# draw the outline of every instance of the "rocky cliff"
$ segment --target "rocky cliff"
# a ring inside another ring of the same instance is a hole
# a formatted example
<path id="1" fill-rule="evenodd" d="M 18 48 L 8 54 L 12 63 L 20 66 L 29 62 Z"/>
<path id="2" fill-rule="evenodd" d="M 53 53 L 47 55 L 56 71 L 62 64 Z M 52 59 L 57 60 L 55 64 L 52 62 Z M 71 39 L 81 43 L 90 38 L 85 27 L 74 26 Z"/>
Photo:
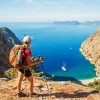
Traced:
<path id="1" fill-rule="evenodd" d="M 87 59 L 93 64 L 94 64 L 96 68 L 95 67 L 96 73 L 97 74 L 95 75 L 100 76 L 100 31 L 97 32 L 92 35 L 82 43 L 80 50 L 81 52 L 86 58 Z"/>
<path id="2" fill-rule="evenodd" d="M 8 59 L 9 53 L 12 47 L 16 44 L 20 44 L 21 43 L 12 31 L 11 31 L 7 28 L 6 27 L 2 27 L 1 29 L 0 27 L 0 71 L 4 71 L 4 70 L 9 68 L 10 66 Z"/>

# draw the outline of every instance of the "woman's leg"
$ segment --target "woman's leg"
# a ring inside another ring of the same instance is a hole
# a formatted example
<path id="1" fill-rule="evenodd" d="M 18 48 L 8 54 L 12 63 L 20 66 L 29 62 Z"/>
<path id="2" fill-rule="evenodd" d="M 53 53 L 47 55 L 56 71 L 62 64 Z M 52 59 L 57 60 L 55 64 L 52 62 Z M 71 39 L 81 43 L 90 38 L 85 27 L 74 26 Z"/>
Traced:
<path id="1" fill-rule="evenodd" d="M 30 88 L 29 86 L 30 92 L 30 94 L 34 93 L 33 88 L 34 87 L 33 82 L 33 78 L 32 74 L 29 78 L 28 76 L 27 78 L 30 83 Z"/>
<path id="2" fill-rule="evenodd" d="M 19 71 L 18 74 L 18 78 L 17 89 L 17 93 L 20 93 L 21 91 L 21 84 L 23 80 L 24 75 Z"/>

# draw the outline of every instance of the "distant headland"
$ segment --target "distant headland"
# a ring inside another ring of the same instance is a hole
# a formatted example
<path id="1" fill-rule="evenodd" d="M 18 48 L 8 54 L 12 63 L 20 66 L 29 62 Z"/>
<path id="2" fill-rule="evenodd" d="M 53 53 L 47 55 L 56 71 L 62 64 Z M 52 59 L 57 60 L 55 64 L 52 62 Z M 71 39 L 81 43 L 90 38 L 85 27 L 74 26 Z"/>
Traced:
<path id="1" fill-rule="evenodd" d="M 75 25 L 90 25 L 92 24 L 96 25 L 100 25 L 100 21 L 82 21 L 84 22 L 76 21 L 55 21 L 52 23 L 58 24 L 62 24 Z"/>

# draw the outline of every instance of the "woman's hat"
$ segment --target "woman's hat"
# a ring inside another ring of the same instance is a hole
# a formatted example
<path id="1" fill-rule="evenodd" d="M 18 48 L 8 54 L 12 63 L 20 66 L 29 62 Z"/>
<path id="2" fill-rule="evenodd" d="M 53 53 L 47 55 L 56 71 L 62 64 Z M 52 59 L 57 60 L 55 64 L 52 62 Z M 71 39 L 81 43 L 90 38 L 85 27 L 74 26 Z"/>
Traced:
<path id="1" fill-rule="evenodd" d="M 30 42 L 32 40 L 30 36 L 24 36 L 23 41 L 24 42 Z"/>

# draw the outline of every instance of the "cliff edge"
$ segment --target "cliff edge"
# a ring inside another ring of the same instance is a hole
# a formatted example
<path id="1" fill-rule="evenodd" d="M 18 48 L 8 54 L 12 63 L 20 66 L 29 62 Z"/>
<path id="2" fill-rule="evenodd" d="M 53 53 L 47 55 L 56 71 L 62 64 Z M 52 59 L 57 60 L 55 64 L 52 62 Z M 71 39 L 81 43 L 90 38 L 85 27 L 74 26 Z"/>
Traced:
<path id="1" fill-rule="evenodd" d="M 96 68 L 95 67 L 96 73 L 97 74 L 95 75 L 100 76 L 100 31 L 97 32 L 92 35 L 82 43 L 80 50 L 81 52 L 86 58 L 87 59 L 93 64 L 94 64 Z"/>
<path id="2" fill-rule="evenodd" d="M 20 44 L 21 43 L 12 31 L 5 27 L 1 27 L 0 30 L 0 71 L 3 71 L 8 69 L 9 68 L 10 68 L 9 60 L 8 59 L 9 53 L 12 47 L 16 44 Z"/>
<path id="3" fill-rule="evenodd" d="M 16 97 L 17 81 L 17 79 L 9 80 L 5 78 L 0 78 L 0 84 L 1 82 L 0 89 L 0 100 L 100 100 L 100 95 L 99 91 L 96 90 L 88 87 L 77 84 L 70 82 L 48 82 L 47 85 L 48 83 L 48 88 L 47 87 L 46 82 L 42 79 L 34 78 L 34 90 L 37 94 L 37 96 L 31 97 L 28 96 L 29 90 L 29 82 L 26 80 L 23 81 L 22 90 L 22 91 L 24 94 L 24 96 L 19 98 Z M 49 91 L 48 89 L 49 88 Z"/>

